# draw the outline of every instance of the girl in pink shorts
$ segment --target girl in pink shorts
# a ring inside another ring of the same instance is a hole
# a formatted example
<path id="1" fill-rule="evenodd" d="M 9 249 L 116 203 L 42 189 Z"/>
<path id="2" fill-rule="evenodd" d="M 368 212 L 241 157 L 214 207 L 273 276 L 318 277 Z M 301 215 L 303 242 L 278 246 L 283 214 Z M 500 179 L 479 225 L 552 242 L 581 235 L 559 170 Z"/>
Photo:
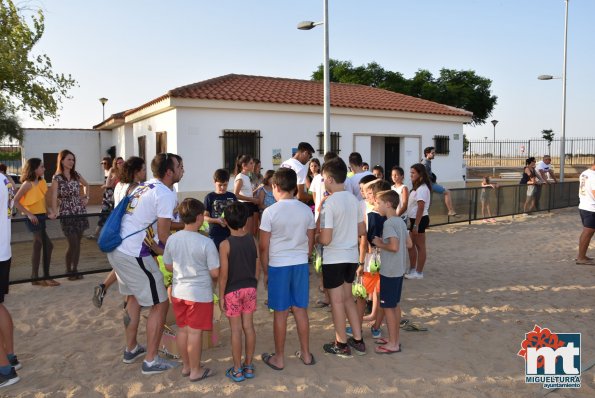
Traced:
<path id="1" fill-rule="evenodd" d="M 220 307 L 229 319 L 231 331 L 231 339 L 233 366 L 226 371 L 226 376 L 235 382 L 239 382 L 253 378 L 255 369 L 253 363 L 256 336 L 253 321 L 253 313 L 256 308 L 257 295 L 256 291 L 259 272 L 259 261 L 258 248 L 254 237 L 243 229 L 249 216 L 249 209 L 242 202 L 236 202 L 227 206 L 225 210 L 225 220 L 230 230 L 230 236 L 220 244 L 220 272 L 219 277 Z M 242 332 L 245 337 L 245 357 L 242 363 Z"/>

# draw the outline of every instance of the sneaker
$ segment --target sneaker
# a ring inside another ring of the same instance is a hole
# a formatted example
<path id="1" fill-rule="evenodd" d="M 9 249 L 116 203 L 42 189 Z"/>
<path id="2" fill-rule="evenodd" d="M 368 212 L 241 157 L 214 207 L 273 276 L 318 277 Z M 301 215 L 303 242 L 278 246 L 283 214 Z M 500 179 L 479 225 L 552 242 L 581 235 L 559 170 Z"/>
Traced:
<path id="1" fill-rule="evenodd" d="M 139 358 L 145 355 L 146 353 L 146 349 L 143 345 L 137 344 L 137 346 L 131 351 L 129 351 L 125 349 L 123 356 L 123 362 L 127 364 L 131 364 L 133 363 Z"/>
<path id="2" fill-rule="evenodd" d="M 101 308 L 106 292 L 104 284 L 100 284 L 94 287 L 94 295 L 93 293 L 92 301 L 95 307 L 100 308 Z"/>
<path id="3" fill-rule="evenodd" d="M 366 354 L 366 348 L 363 339 L 359 342 L 356 342 L 354 338 L 352 337 L 348 339 L 347 344 L 354 350 L 356 354 L 361 356 Z"/>
<path id="4" fill-rule="evenodd" d="M 351 358 L 352 356 L 350 347 L 346 344 L 344 348 L 339 347 L 337 343 L 336 342 L 332 342 L 323 345 L 323 349 L 325 353 L 336 355 L 343 358 Z"/>
<path id="5" fill-rule="evenodd" d="M 6 375 L 0 373 L 0 388 L 4 387 L 9 386 L 18 382 L 20 379 L 17 374 L 14 368 L 11 368 L 10 374 Z"/>
<path id="6" fill-rule="evenodd" d="M 15 370 L 19 370 L 22 368 L 22 364 L 18 361 L 18 359 L 16 355 L 13 355 L 8 358 L 10 364 Z"/>
<path id="7" fill-rule="evenodd" d="M 382 337 L 381 333 L 381 329 L 380 328 L 376 329 L 372 326 L 371 329 L 371 334 L 374 339 L 378 339 Z"/>
<path id="8" fill-rule="evenodd" d="M 180 362 L 170 361 L 162 358 L 157 355 L 152 363 L 148 363 L 147 361 L 143 361 L 142 367 L 140 372 L 145 375 L 158 374 L 177 367 L 180 366 Z"/>
<path id="9" fill-rule="evenodd" d="M 345 331 L 346 331 L 346 335 L 349 337 L 353 337 L 353 334 L 352 327 L 348 326 Z"/>
<path id="10" fill-rule="evenodd" d="M 423 273 L 424 272 L 420 273 L 416 271 L 413 271 L 408 274 L 407 274 L 403 276 L 407 279 L 423 279 Z"/>

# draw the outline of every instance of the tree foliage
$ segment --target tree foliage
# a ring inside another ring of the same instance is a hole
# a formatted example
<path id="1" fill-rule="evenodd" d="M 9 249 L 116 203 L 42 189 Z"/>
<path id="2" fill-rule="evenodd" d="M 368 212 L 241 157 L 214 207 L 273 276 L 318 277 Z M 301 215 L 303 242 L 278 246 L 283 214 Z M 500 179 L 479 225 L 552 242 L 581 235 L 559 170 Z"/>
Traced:
<path id="1" fill-rule="evenodd" d="M 349 61 L 329 60 L 330 80 L 334 82 L 361 84 L 388 90 L 464 109 L 473 113 L 472 124 L 477 125 L 484 124 L 491 114 L 497 102 L 497 97 L 491 93 L 491 80 L 480 76 L 471 70 L 457 70 L 442 68 L 438 77 L 434 77 L 429 70 L 419 69 L 411 79 L 407 79 L 401 73 L 386 70 L 375 62 L 356 67 Z M 323 68 L 321 64 L 312 75 L 312 80 L 323 80 Z"/>
<path id="2" fill-rule="evenodd" d="M 22 10 L 16 7 L 12 0 L 0 0 L 0 119 L 0 137 L 5 136 L 20 139 L 18 133 L 20 129 L 16 115 L 18 111 L 22 111 L 41 121 L 47 118 L 56 118 L 64 98 L 68 98 L 68 92 L 77 82 L 69 75 L 54 73 L 50 58 L 45 54 L 33 55 L 33 48 L 40 40 L 44 32 L 44 16 L 42 10 L 37 10 L 31 17 L 31 26 L 22 14 Z"/>
<path id="3" fill-rule="evenodd" d="M 548 142 L 548 145 L 551 145 L 552 140 L 553 141 L 555 133 L 554 133 L 552 129 L 544 129 L 541 131 L 542 137 L 542 138 Z"/>

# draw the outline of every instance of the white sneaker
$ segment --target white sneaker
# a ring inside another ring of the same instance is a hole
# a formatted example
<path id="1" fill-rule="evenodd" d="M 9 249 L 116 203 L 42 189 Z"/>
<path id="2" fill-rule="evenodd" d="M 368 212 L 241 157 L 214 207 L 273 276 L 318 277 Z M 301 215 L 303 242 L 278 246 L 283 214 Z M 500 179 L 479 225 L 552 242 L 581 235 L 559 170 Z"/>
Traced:
<path id="1" fill-rule="evenodd" d="M 423 279 L 423 273 L 424 272 L 420 273 L 414 270 L 410 272 L 410 273 L 405 275 L 405 278 L 410 279 Z"/>

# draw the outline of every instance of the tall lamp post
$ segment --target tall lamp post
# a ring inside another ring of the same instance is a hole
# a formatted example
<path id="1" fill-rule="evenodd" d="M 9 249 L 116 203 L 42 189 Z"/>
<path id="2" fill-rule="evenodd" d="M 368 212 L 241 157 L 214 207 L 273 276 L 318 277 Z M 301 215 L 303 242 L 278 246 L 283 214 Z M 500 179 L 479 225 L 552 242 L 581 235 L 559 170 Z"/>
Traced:
<path id="1" fill-rule="evenodd" d="M 498 124 L 498 120 L 494 120 L 496 119 L 490 121 L 493 125 L 493 155 L 492 153 L 493 159 L 493 177 L 495 177 L 496 176 L 495 171 L 495 162 L 496 142 L 495 138 L 496 134 L 496 125 Z"/>
<path id="2" fill-rule="evenodd" d="M 105 120 L 105 105 L 108 101 L 108 99 L 104 97 L 103 97 L 99 99 L 99 100 L 102 105 L 102 121 Z"/>
<path id="3" fill-rule="evenodd" d="M 329 59 L 329 35 L 328 12 L 328 0 L 323 0 L 323 21 L 319 22 L 306 21 L 300 22 L 297 26 L 298 29 L 303 30 L 312 30 L 315 26 L 324 25 L 324 45 L 323 52 L 324 56 L 323 73 L 323 85 L 324 97 L 323 101 L 324 105 L 324 122 L 323 143 L 324 153 L 331 151 L 330 144 L 330 82 Z"/>
<path id="4" fill-rule="evenodd" d="M 562 80 L 562 136 L 560 144 L 560 164 L 559 181 L 564 183 L 565 157 L 565 141 L 566 119 L 566 92 L 567 70 L 567 43 L 568 21 L 569 0 L 565 0 L 565 16 L 564 39 L 563 67 Z M 551 75 L 541 75 L 537 77 L 540 80 L 546 80 L 559 79 L 559 77 L 555 77 Z"/>

